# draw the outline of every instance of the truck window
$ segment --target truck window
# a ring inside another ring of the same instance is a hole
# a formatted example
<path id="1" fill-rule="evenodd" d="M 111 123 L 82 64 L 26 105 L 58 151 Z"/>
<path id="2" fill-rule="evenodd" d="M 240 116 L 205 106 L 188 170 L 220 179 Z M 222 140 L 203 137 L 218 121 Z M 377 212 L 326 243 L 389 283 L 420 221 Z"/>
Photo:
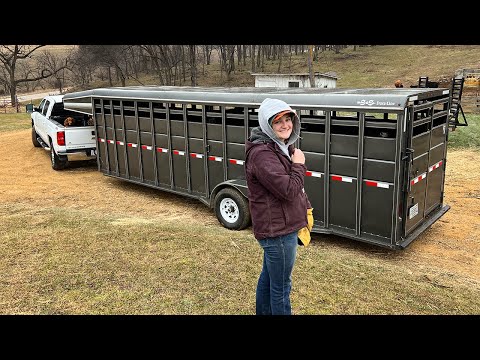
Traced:
<path id="1" fill-rule="evenodd" d="M 50 101 L 46 100 L 45 103 L 42 113 L 42 114 L 46 116 L 46 114 L 50 104 Z"/>
<path id="2" fill-rule="evenodd" d="M 42 112 L 42 109 L 46 101 L 47 100 L 43 99 L 42 100 L 39 105 L 38 107 L 38 111 L 41 112 Z"/>

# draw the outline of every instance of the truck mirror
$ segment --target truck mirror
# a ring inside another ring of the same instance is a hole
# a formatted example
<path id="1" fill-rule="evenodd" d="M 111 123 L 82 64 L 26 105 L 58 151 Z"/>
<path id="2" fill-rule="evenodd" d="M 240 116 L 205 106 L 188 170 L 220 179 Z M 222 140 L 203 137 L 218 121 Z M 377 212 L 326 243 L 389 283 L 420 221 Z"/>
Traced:
<path id="1" fill-rule="evenodd" d="M 26 104 L 26 112 L 29 113 L 33 113 L 31 112 L 35 111 L 34 105 L 32 104 Z"/>

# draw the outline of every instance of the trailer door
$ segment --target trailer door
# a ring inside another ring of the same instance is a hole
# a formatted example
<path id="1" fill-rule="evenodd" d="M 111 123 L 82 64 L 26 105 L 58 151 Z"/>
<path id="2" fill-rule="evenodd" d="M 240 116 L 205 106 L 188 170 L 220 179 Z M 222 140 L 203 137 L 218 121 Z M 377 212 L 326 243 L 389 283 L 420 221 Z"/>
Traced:
<path id="1" fill-rule="evenodd" d="M 445 164 L 447 128 L 447 115 L 448 111 L 434 112 L 434 103 L 429 103 L 409 108 L 406 122 L 407 126 L 406 153 L 408 160 L 408 179 L 406 197 L 405 236 L 409 235 L 414 229 L 424 222 L 425 218 L 433 211 L 441 207 L 443 200 L 444 174 Z"/>

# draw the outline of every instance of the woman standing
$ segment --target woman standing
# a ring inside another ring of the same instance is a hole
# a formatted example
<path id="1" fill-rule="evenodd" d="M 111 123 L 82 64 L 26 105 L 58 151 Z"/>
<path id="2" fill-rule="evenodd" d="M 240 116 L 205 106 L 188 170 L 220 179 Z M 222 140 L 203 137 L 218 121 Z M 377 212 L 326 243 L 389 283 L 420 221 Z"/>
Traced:
<path id="1" fill-rule="evenodd" d="M 305 157 L 302 151 L 294 148 L 293 144 L 298 139 L 300 130 L 300 121 L 294 110 L 282 100 L 267 98 L 262 103 L 258 111 L 259 127 L 253 128 L 245 146 L 246 152 L 245 170 L 249 194 L 249 204 L 254 235 L 264 250 L 263 263 L 256 290 L 256 315 L 278 314 L 291 315 L 290 295 L 292 284 L 291 276 L 295 260 L 299 230 L 307 226 L 307 210 L 311 205 L 304 190 Z"/>

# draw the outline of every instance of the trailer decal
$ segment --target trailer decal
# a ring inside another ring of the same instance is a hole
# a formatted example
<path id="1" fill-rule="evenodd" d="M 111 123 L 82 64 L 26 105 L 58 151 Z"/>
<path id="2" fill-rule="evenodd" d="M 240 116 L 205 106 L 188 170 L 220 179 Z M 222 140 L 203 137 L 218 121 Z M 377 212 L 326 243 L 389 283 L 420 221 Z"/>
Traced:
<path id="1" fill-rule="evenodd" d="M 209 156 L 208 159 L 212 161 L 216 161 L 220 162 L 224 159 L 221 157 L 213 156 Z"/>
<path id="2" fill-rule="evenodd" d="M 332 180 L 337 181 L 347 182 L 352 183 L 353 179 L 353 178 L 342 176 L 332 175 L 331 178 Z"/>
<path id="3" fill-rule="evenodd" d="M 442 165 L 442 160 L 437 163 L 429 167 L 428 171 L 430 172 L 438 168 Z"/>
<path id="4" fill-rule="evenodd" d="M 389 188 L 389 184 L 387 183 L 374 181 L 368 180 L 364 180 L 367 186 L 376 187 L 384 188 L 388 189 Z"/>
<path id="5" fill-rule="evenodd" d="M 426 178 L 426 172 L 422 174 L 415 178 L 410 181 L 411 185 L 413 185 Z"/>
<path id="6" fill-rule="evenodd" d="M 305 176 L 309 176 L 316 177 L 320 178 L 322 175 L 322 173 L 311 171 L 306 171 Z"/>
<path id="7" fill-rule="evenodd" d="M 229 162 L 233 164 L 242 165 L 244 164 L 244 161 L 242 160 L 233 159 L 229 159 Z"/>

